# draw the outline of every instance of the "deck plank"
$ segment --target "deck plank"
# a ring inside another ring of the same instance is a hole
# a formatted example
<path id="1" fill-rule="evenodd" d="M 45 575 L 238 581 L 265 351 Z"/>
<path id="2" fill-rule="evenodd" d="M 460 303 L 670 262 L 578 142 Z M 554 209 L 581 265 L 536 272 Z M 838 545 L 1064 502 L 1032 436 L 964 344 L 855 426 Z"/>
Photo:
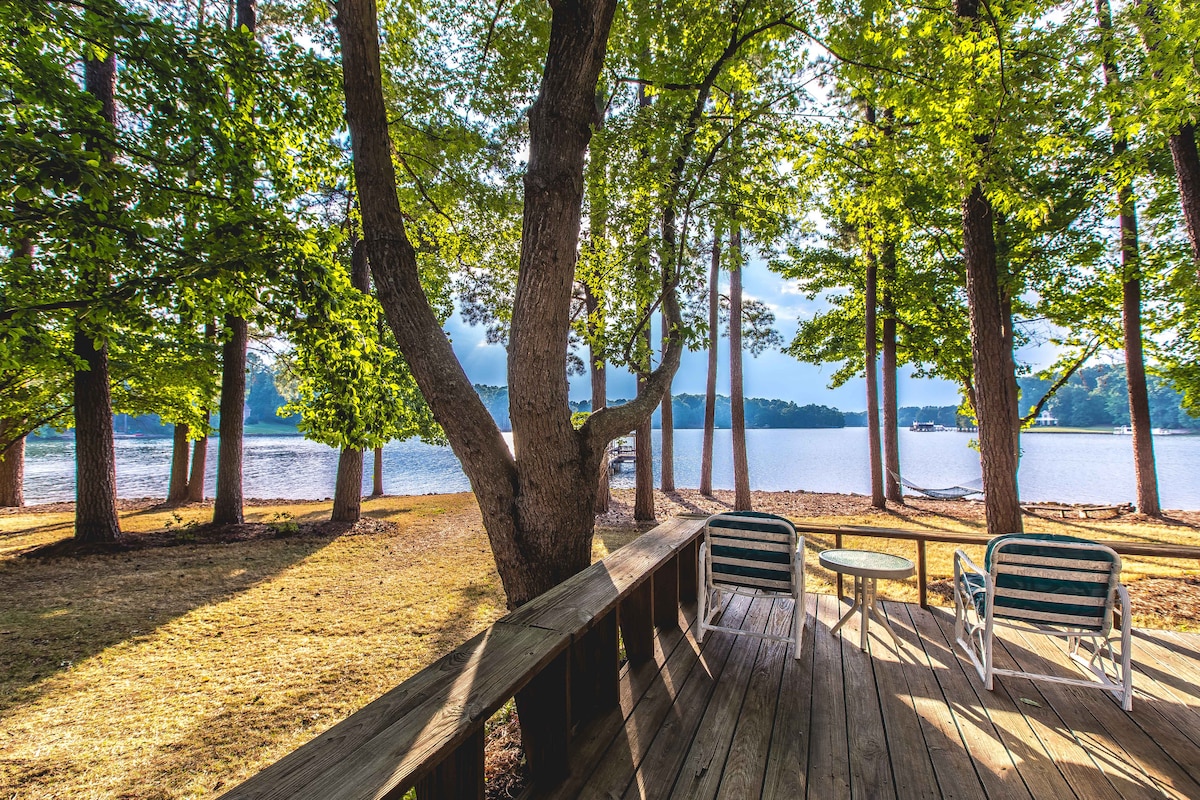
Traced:
<path id="1" fill-rule="evenodd" d="M 874 666 L 874 653 L 892 648 L 893 644 L 886 631 L 876 623 L 868 641 L 869 650 L 865 652 L 857 647 L 843 648 L 843 673 L 852 797 L 870 800 L 890 800 L 897 797 L 888 754 L 887 734 L 884 727 Z M 852 641 L 858 641 L 855 633 Z"/>
<path id="2" fill-rule="evenodd" d="M 1148 735 L 1130 719 L 1136 715 L 1148 715 L 1151 709 L 1142 708 L 1135 702 L 1134 711 L 1126 714 L 1107 694 L 1093 689 L 1042 682 L 1044 696 L 1052 703 L 1061 716 L 1073 715 L 1068 723 L 1077 736 L 1089 736 L 1098 749 L 1112 759 L 1115 768 L 1124 768 L 1124 776 L 1132 782 L 1141 783 L 1147 782 L 1162 795 L 1180 798 L 1200 798 L 1200 786 Z M 1048 637 L 1006 631 L 1006 647 L 1024 670 L 1071 675 L 1079 671 L 1065 659 L 1065 654 Z M 1177 732 L 1171 731 L 1169 735 L 1178 736 Z"/>
<path id="3" fill-rule="evenodd" d="M 842 663 L 843 649 L 857 646 L 844 641 L 842 633 L 830 634 L 830 630 L 836 623 L 843 609 L 836 598 L 822 594 L 818 600 L 817 625 L 814 666 L 807 796 L 813 800 L 834 800 L 851 797 L 849 762 Z"/>
<path id="4" fill-rule="evenodd" d="M 775 719 L 762 790 L 762 798 L 804 798 L 807 791 L 807 768 L 811 729 L 810 720 L 817 621 L 817 595 L 808 594 L 806 598 L 806 621 L 800 660 L 785 656 L 780 689 L 780 697 Z"/>

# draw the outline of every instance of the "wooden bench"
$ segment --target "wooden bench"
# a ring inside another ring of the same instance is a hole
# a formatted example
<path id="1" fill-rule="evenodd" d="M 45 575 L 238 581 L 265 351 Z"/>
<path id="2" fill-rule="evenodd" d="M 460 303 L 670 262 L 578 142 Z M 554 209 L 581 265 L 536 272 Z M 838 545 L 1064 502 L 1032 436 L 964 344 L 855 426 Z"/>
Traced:
<path id="1" fill-rule="evenodd" d="M 637 663 L 652 657 L 656 629 L 678 624 L 680 604 L 695 602 L 697 545 L 704 520 L 681 518 L 666 522 L 512 613 L 340 723 L 223 795 L 230 800 L 278 798 L 398 798 L 414 786 L 419 798 L 483 798 L 484 723 L 513 696 L 518 697 L 527 763 L 532 781 L 551 786 L 568 771 L 568 746 L 573 728 L 618 705 L 618 629 L 630 662 Z"/>

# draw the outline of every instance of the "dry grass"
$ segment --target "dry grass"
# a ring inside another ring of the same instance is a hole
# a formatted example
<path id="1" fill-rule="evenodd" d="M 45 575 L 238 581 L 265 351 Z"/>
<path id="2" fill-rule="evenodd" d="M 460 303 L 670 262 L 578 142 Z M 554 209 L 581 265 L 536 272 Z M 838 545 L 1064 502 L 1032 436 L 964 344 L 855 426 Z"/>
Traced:
<path id="1" fill-rule="evenodd" d="M 125 531 L 174 545 L 65 558 L 30 558 L 28 553 L 71 536 L 69 508 L 0 516 L 0 798 L 184 798 L 212 796 L 272 762 L 405 679 L 503 614 L 505 603 L 476 507 L 470 494 L 367 500 L 368 520 L 349 530 L 309 525 L 328 516 L 330 503 L 263 503 L 247 508 L 247 519 L 278 528 L 250 541 L 211 541 L 203 525 L 212 509 L 197 505 L 174 512 L 131 501 L 121 515 Z M 759 508 L 815 522 L 979 531 L 982 523 L 971 504 L 919 504 L 889 515 L 871 511 L 863 498 L 782 493 L 758 496 Z M 1196 521 L 1169 525 L 1127 519 L 1112 521 L 1031 521 L 1029 528 L 1097 537 L 1197 543 Z M 594 556 L 601 557 L 638 535 L 627 514 L 632 499 L 619 492 L 613 511 L 599 521 Z M 1198 581 L 1169 580 L 1170 604 L 1185 616 L 1163 619 L 1144 609 L 1138 624 L 1196 625 Z M 714 502 L 686 492 L 659 498 L 660 519 L 675 511 L 717 511 L 731 500 L 719 494 Z M 1137 596 L 1139 578 L 1180 575 L 1180 565 L 1131 559 L 1125 570 Z M 810 589 L 828 590 L 830 578 L 817 568 L 815 553 L 833 543 L 810 538 Z M 913 554 L 912 543 L 848 539 L 846 544 Z M 948 575 L 950 547 L 929 547 L 932 576 Z M 880 585 L 893 598 L 915 600 L 914 581 Z"/>

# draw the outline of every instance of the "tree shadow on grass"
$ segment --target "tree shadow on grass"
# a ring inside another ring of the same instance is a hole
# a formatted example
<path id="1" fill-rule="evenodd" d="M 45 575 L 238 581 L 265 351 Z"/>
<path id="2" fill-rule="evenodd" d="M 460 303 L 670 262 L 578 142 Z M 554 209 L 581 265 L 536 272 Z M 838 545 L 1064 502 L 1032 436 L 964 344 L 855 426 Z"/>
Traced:
<path id="1" fill-rule="evenodd" d="M 22 599 L 0 608 L 0 712 L 37 698 L 40 685 L 79 662 L 117 644 L 148 636 L 159 627 L 198 608 L 215 605 L 268 580 L 325 547 L 346 531 L 325 527 L 318 533 L 300 533 L 281 539 L 279 531 L 264 531 L 268 525 L 186 529 L 129 536 L 114 545 L 80 545 L 69 539 L 30 549 L 17 557 L 0 560 L 0 596 Z"/>

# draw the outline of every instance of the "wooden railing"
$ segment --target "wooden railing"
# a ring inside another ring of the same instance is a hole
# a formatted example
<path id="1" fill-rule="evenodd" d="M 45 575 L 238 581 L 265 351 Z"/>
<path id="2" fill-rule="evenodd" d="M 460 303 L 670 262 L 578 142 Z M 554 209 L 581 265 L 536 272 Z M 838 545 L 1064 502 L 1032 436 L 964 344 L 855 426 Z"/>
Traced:
<path id="1" fill-rule="evenodd" d="M 917 549 L 916 570 L 918 582 L 919 605 L 928 608 L 928 589 L 927 546 L 928 542 L 986 546 L 992 537 L 984 533 L 897 529 L 862 526 L 833 526 L 796 523 L 797 530 L 802 534 L 810 534 L 834 537 L 835 548 L 842 548 L 845 536 L 906 540 L 915 541 Z M 1110 547 L 1120 555 L 1189 559 L 1200 562 L 1200 546 L 1125 541 L 1121 540 L 1095 540 Z M 843 595 L 842 574 L 837 575 L 837 592 L 839 597 Z"/>
<path id="2" fill-rule="evenodd" d="M 697 542 L 704 520 L 682 518 L 664 523 L 509 615 L 337 725 L 222 796 L 231 800 L 278 798 L 398 798 L 415 786 L 418 798 L 482 798 L 484 793 L 484 723 L 511 698 L 518 697 L 525 754 L 532 781 L 552 786 L 569 772 L 568 745 L 573 729 L 618 705 L 618 630 L 629 662 L 637 664 L 653 657 L 655 631 L 678 626 L 681 606 L 695 601 L 697 593 Z"/>

